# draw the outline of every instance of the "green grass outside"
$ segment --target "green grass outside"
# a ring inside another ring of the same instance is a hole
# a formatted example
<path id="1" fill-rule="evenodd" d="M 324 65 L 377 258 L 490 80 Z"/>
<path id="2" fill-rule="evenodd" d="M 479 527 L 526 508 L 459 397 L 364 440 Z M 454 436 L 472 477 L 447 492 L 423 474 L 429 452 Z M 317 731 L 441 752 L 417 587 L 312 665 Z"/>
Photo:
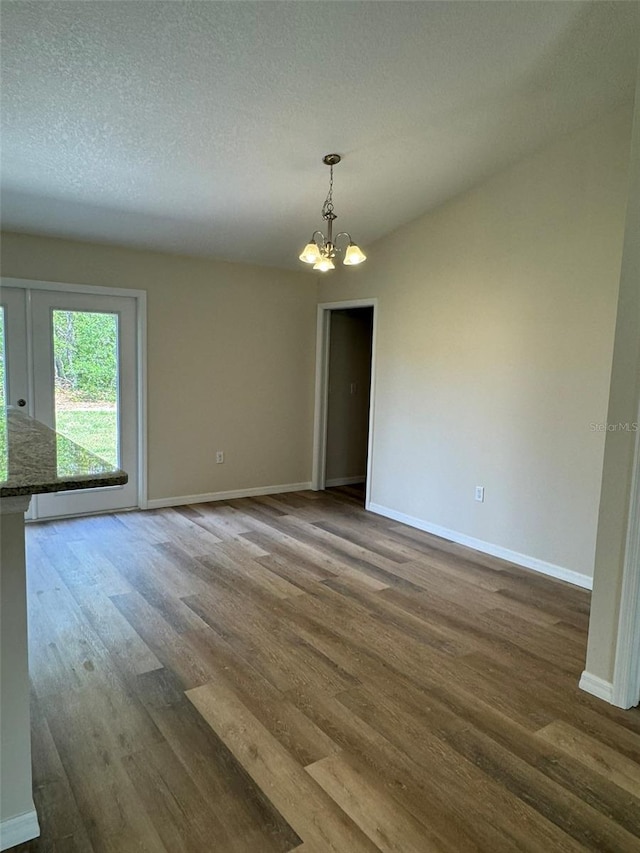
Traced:
<path id="1" fill-rule="evenodd" d="M 117 450 L 116 411 L 103 411 L 81 410 L 58 411 L 56 415 L 56 430 L 62 434 L 112 465 L 117 467 Z"/>

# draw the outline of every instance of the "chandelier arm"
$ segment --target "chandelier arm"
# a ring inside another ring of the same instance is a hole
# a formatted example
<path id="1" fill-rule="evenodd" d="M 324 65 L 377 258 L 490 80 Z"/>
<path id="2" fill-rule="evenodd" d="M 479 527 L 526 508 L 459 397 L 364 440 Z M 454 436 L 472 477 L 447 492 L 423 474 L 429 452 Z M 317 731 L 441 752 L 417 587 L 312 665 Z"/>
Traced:
<path id="1" fill-rule="evenodd" d="M 348 243 L 349 246 L 353 241 L 351 236 L 348 232 L 344 231 L 343 232 L 339 232 L 336 236 L 334 242 L 335 245 L 336 243 L 336 248 L 338 248 L 337 245 L 338 239 L 343 236 L 347 237 L 349 242 Z M 343 249 L 339 249 L 340 252 Z"/>
<path id="2" fill-rule="evenodd" d="M 316 235 L 320 235 L 321 240 L 321 244 L 322 246 L 326 245 L 327 240 L 324 234 L 321 230 L 315 230 L 312 235 L 311 242 L 316 242 L 315 237 L 316 239 Z"/>

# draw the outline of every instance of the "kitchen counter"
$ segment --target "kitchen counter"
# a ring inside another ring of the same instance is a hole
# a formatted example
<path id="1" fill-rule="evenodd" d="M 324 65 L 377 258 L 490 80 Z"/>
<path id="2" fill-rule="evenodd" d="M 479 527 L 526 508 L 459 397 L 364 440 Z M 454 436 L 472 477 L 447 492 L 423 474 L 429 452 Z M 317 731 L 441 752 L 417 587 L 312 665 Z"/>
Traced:
<path id="1" fill-rule="evenodd" d="M 38 836 L 40 831 L 33 799 L 31 762 L 27 616 L 24 516 L 33 494 L 86 489 L 126 484 L 128 475 L 15 408 L 10 407 L 0 417 L 0 754 L 0 850 L 8 849 Z"/>

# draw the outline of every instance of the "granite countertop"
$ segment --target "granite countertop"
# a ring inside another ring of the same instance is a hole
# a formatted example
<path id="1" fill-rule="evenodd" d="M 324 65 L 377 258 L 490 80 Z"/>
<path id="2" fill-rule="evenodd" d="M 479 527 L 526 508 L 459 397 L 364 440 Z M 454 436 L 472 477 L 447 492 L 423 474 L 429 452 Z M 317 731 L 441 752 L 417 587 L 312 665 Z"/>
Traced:
<path id="1" fill-rule="evenodd" d="M 7 407 L 6 418 L 0 415 L 0 498 L 25 495 L 120 485 L 127 483 L 128 475 L 41 423 L 22 413 L 18 408 Z"/>

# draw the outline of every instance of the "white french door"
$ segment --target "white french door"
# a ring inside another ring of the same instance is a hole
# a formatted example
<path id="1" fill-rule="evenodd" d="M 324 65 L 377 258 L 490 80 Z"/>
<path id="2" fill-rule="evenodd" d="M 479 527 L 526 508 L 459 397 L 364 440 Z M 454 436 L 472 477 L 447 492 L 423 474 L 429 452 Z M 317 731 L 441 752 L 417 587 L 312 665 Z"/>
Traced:
<path id="1" fill-rule="evenodd" d="M 138 477 L 140 444 L 137 299 L 133 297 L 71 290 L 3 286 L 0 292 L 4 337 L 5 395 L 8 404 L 22 406 L 29 414 L 129 474 L 127 485 L 33 496 L 31 517 L 40 519 L 130 508 L 139 505 Z"/>

